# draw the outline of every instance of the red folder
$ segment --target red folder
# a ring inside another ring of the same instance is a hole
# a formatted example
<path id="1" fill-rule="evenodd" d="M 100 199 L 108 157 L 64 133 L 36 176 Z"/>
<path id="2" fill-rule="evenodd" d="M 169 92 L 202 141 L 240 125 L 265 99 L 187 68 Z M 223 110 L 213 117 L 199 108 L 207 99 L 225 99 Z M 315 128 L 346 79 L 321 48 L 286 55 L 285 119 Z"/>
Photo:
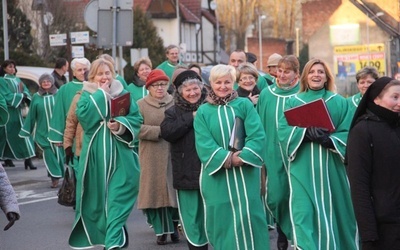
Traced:
<path id="1" fill-rule="evenodd" d="M 305 127 L 320 127 L 325 128 L 329 130 L 329 132 L 334 132 L 335 128 L 324 100 L 322 99 L 317 99 L 317 100 L 286 110 L 284 113 L 288 123 L 290 126 Z"/>
<path id="2" fill-rule="evenodd" d="M 111 117 L 122 116 L 124 116 L 129 113 L 130 101 L 130 92 L 127 92 L 123 94 L 114 98 L 111 98 L 110 101 L 110 109 Z"/>

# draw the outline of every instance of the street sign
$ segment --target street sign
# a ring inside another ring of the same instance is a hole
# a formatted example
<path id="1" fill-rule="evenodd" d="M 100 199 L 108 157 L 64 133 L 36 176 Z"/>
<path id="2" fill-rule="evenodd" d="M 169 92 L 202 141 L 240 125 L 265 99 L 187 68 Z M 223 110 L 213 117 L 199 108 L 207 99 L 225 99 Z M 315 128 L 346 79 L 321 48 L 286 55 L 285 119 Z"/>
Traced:
<path id="1" fill-rule="evenodd" d="M 121 10 L 132 10 L 133 5 L 133 1 L 131 0 L 119 0 L 117 4 L 117 5 L 120 9 Z M 98 6 L 100 10 L 108 10 L 109 12 L 110 8 L 114 5 L 114 0 L 100 0 L 102 1 L 98 1 Z"/>
<path id="2" fill-rule="evenodd" d="M 116 20 L 116 25 L 117 29 L 116 40 L 117 46 L 131 46 L 133 42 L 133 27 L 132 29 L 133 21 L 133 14 L 132 10 L 119 10 Z M 108 48 L 112 47 L 113 33 L 113 13 L 109 10 L 98 10 L 98 26 L 97 24 L 98 31 L 97 36 L 98 46 L 101 47 Z"/>
<path id="3" fill-rule="evenodd" d="M 63 46 L 67 45 L 67 36 L 64 32 L 64 34 L 50 34 L 49 36 L 50 46 Z"/>
<path id="4" fill-rule="evenodd" d="M 131 49 L 130 51 L 131 63 L 132 67 L 136 61 L 143 57 L 148 57 L 148 48 L 140 48 L 138 49 Z"/>
<path id="5" fill-rule="evenodd" d="M 84 31 L 82 32 L 71 32 L 70 35 L 71 40 L 71 44 L 76 44 L 89 43 L 89 33 L 88 31 Z"/>
<path id="6" fill-rule="evenodd" d="M 75 58 L 84 57 L 84 46 L 72 46 L 72 58 Z"/>

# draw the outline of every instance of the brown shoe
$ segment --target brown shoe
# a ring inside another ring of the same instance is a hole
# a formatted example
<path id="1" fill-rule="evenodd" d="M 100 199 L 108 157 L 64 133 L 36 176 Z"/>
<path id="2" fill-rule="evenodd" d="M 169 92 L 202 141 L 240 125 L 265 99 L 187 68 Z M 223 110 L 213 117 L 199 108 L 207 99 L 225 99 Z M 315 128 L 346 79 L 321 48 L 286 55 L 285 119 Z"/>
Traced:
<path id="1" fill-rule="evenodd" d="M 59 183 L 59 179 L 53 179 L 52 181 L 51 188 L 57 188 Z"/>
<path id="2" fill-rule="evenodd" d="M 160 236 L 157 236 L 157 244 L 160 245 L 165 245 L 167 242 L 167 234 L 164 234 Z"/>

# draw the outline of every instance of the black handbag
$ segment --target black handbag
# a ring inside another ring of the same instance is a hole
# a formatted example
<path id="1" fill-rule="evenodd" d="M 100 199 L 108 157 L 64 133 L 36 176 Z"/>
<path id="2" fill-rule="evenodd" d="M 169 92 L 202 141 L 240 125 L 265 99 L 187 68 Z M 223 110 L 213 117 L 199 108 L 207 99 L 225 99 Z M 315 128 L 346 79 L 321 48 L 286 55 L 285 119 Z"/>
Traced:
<path id="1" fill-rule="evenodd" d="M 76 180 L 75 176 L 74 171 L 67 166 L 65 172 L 64 178 L 61 186 L 58 192 L 58 202 L 60 205 L 67 206 L 75 206 L 76 202 Z"/>

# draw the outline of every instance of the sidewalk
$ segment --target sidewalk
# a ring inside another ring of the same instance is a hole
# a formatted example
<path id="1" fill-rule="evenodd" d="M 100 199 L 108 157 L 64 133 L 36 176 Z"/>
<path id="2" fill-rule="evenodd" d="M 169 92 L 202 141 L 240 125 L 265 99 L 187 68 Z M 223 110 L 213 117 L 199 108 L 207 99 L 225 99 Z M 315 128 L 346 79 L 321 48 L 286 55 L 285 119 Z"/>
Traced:
<path id="1" fill-rule="evenodd" d="M 20 161 L 12 160 L 16 167 L 5 167 L 3 166 L 13 187 L 15 188 L 19 186 L 28 185 L 47 182 L 50 186 L 50 179 L 47 175 L 47 170 L 42 159 L 34 158 L 32 160 L 33 164 L 37 167 L 37 170 L 25 170 L 24 161 Z M 4 164 L 4 160 L 0 163 Z"/>

